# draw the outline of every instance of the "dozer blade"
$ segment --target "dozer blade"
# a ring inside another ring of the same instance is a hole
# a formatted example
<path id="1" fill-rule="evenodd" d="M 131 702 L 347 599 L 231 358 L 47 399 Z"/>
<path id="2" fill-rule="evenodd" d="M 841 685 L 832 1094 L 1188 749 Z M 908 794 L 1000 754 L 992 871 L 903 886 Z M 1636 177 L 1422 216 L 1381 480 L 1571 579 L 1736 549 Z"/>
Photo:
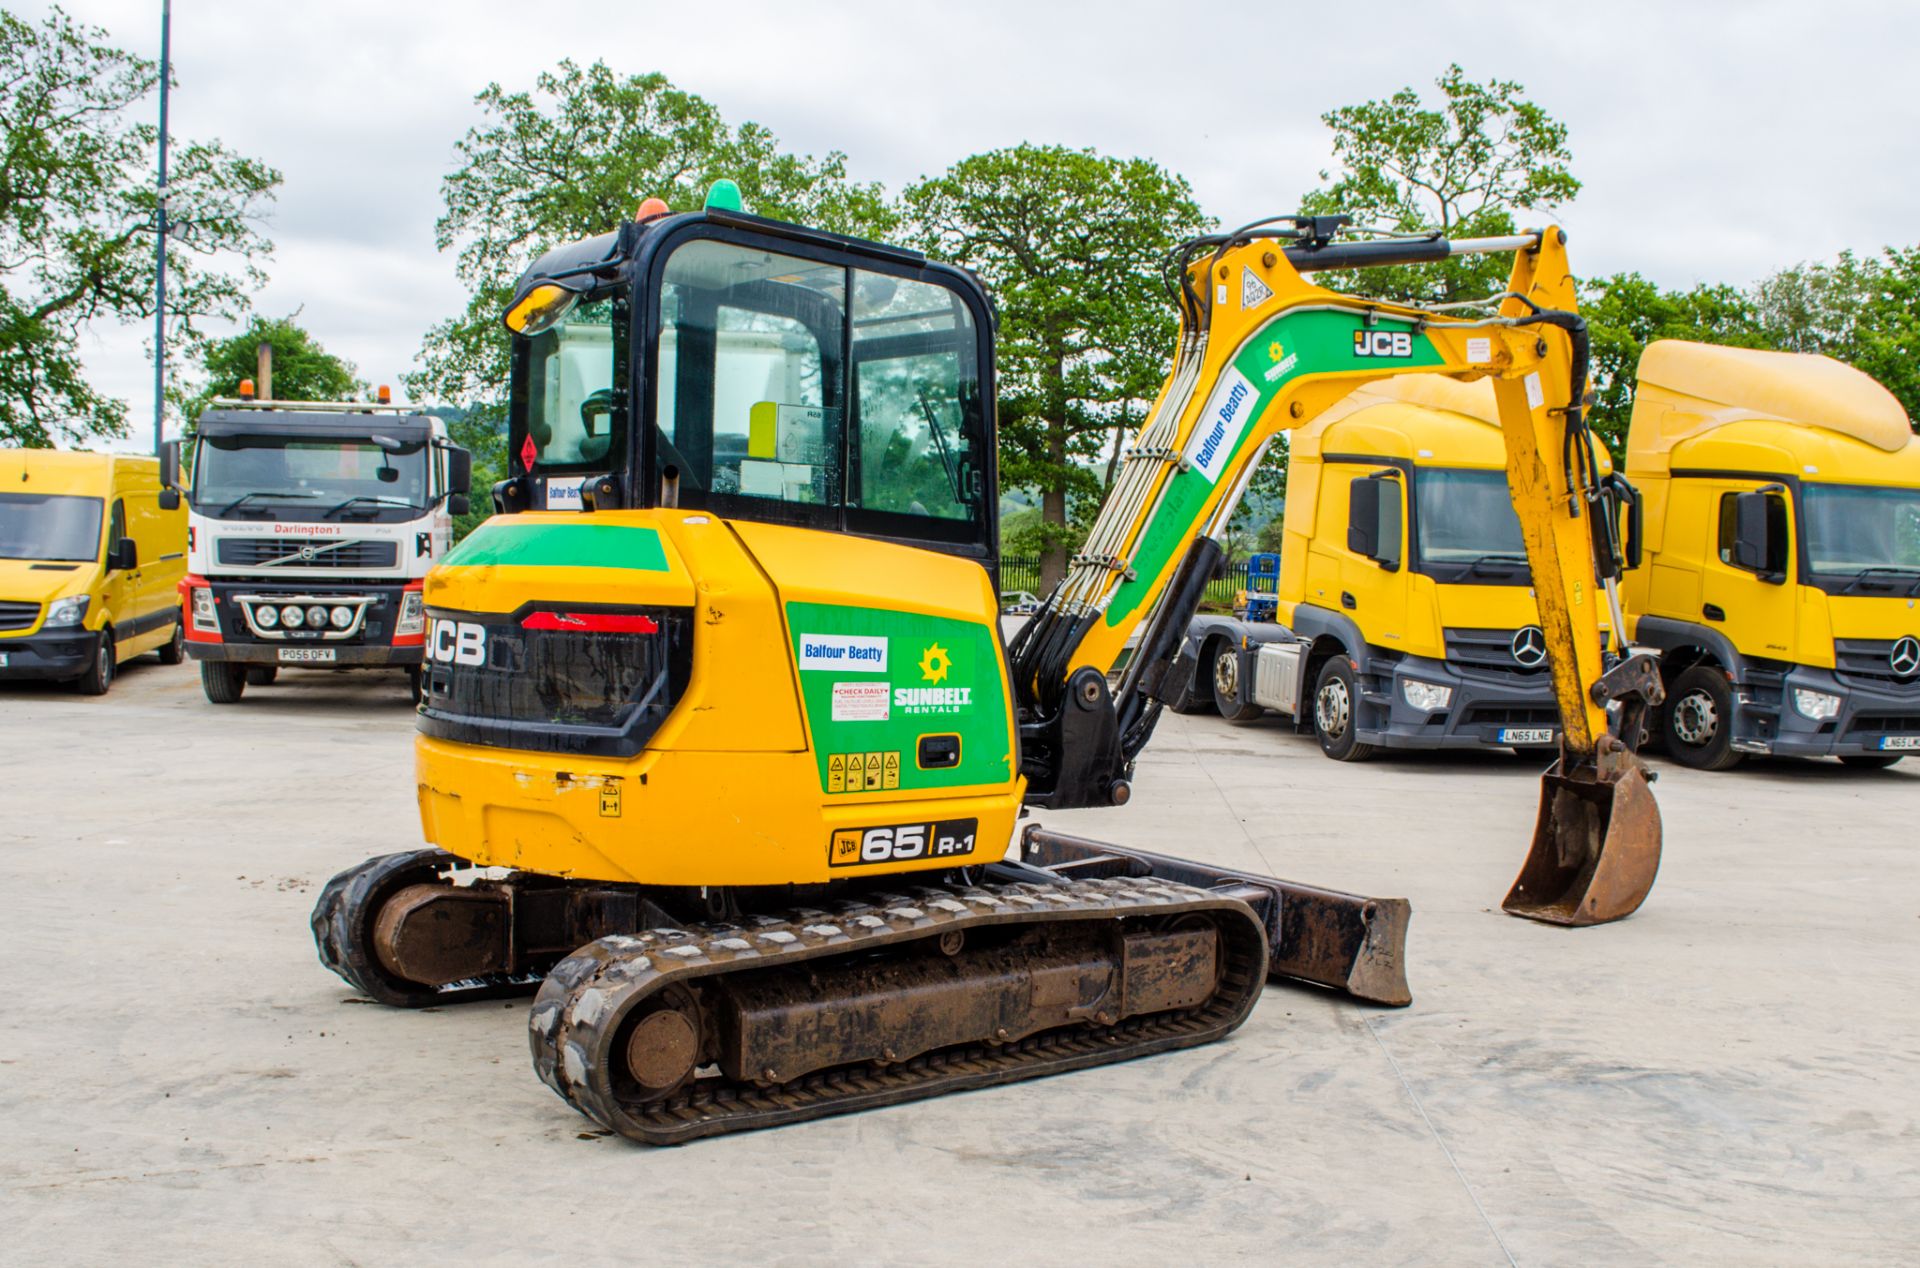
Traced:
<path id="1" fill-rule="evenodd" d="M 1619 920 L 1637 911 L 1653 885 L 1661 858 L 1662 828 L 1659 810 L 1637 761 L 1615 771 L 1595 772 L 1591 767 L 1567 776 L 1558 762 L 1543 776 L 1539 813 L 1529 854 L 1502 907 L 1508 914 L 1561 925 L 1582 926 Z"/>

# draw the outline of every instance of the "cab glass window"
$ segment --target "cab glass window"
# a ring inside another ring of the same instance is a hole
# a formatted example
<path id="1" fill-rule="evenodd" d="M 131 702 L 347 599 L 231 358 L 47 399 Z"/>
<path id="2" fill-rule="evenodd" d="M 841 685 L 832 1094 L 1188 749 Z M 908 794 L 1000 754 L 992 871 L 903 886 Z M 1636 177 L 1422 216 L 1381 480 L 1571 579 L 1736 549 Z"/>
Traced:
<path id="1" fill-rule="evenodd" d="M 536 464 L 543 471 L 603 471 L 619 465 L 625 458 L 626 407 L 622 394 L 616 390 L 617 364 L 625 359 L 625 304 L 610 297 L 580 301 L 557 325 L 528 340 L 517 340 L 519 354 L 525 358 L 522 397 L 513 404 L 524 420 L 524 430 L 537 451 Z"/>
<path id="2" fill-rule="evenodd" d="M 0 492 L 0 559 L 59 561 L 83 561 L 96 559 L 100 556 L 102 500 L 96 497 Z"/>
<path id="3" fill-rule="evenodd" d="M 1786 500 L 1777 494 L 1767 494 L 1766 501 L 1768 547 L 1765 565 L 1759 572 L 1782 577 L 1786 573 L 1789 540 Z M 1725 492 L 1720 497 L 1717 532 L 1717 551 L 1720 561 L 1730 567 L 1741 567 L 1735 562 L 1733 548 L 1737 530 L 1737 492 Z"/>

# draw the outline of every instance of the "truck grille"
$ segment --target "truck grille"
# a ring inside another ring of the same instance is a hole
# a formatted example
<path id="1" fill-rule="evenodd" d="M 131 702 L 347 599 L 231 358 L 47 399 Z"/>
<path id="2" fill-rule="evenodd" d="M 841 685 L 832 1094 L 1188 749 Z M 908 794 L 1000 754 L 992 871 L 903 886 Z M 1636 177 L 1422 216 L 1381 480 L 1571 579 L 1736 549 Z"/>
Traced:
<path id="1" fill-rule="evenodd" d="M 16 631 L 30 628 L 38 618 L 40 610 L 39 603 L 0 600 L 0 631 Z"/>
<path id="2" fill-rule="evenodd" d="M 551 752 L 627 756 L 638 753 L 684 692 L 691 672 L 691 612 L 675 608 L 593 608 L 587 605 L 529 607 L 510 615 L 429 611 L 425 696 L 418 725 L 422 733 L 454 741 Z M 630 628 L 617 632 L 568 627 L 588 616 L 612 617 Z"/>
<path id="3" fill-rule="evenodd" d="M 1859 686 L 1871 686 L 1915 681 L 1916 675 L 1899 676 L 1894 671 L 1890 659 L 1896 640 L 1851 640 L 1835 639 L 1835 676 L 1844 683 Z"/>
<path id="4" fill-rule="evenodd" d="M 1461 725 L 1467 727 L 1478 725 L 1494 725 L 1522 728 L 1557 728 L 1561 722 L 1557 708 L 1546 707 L 1471 706 L 1464 714 Z"/>
<path id="5" fill-rule="evenodd" d="M 218 563 L 231 567 L 287 566 L 348 569 L 378 569 L 395 567 L 398 561 L 398 543 L 384 540 L 353 540 L 342 542 L 306 542 L 260 538 L 224 538 L 218 542 Z"/>
<path id="6" fill-rule="evenodd" d="M 1548 672 L 1548 663 L 1544 660 L 1533 666 L 1523 666 L 1517 660 L 1512 649 L 1517 629 L 1446 628 L 1443 632 L 1446 660 L 1461 668 L 1496 671 L 1502 674 L 1530 678 Z"/>

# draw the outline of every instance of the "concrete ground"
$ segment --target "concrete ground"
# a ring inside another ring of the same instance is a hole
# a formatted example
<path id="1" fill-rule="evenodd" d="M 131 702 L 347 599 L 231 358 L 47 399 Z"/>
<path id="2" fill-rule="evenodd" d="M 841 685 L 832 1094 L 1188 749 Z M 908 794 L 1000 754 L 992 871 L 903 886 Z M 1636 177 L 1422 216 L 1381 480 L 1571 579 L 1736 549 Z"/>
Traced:
<path id="1" fill-rule="evenodd" d="M 403 1014 L 360 1003 L 316 962 L 305 920 L 319 886 L 340 867 L 418 842 L 402 680 L 289 673 L 230 709 L 206 704 L 191 668 L 164 669 L 145 659 L 99 701 L 38 687 L 0 687 L 0 953 L 12 990 L 0 1027 L 0 1259 L 23 1263 L 721 1262 L 1140 1263 L 1250 1259 L 1337 1263 L 1910 1263 L 1920 1256 L 1920 760 L 1877 774 L 1821 763 L 1761 763 L 1716 776 L 1663 767 L 1666 863 L 1646 908 L 1626 923 L 1578 931 L 1532 925 L 1497 911 L 1532 828 L 1535 763 L 1506 753 L 1337 765 L 1275 723 L 1236 729 L 1213 717 L 1165 719 L 1125 810 L 1052 816 L 1070 830 L 1340 888 L 1411 898 L 1411 1009 L 1389 1012 L 1276 986 L 1228 1042 L 1113 1068 L 653 1152 L 593 1133 L 531 1074 L 521 1002 Z"/>

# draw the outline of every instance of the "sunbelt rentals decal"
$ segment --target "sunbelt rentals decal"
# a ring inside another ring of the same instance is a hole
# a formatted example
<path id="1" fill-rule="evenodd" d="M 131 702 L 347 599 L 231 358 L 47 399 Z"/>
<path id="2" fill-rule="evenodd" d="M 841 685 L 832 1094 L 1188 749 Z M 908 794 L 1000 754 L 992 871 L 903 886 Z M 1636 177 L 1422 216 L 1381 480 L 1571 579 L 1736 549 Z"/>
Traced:
<path id="1" fill-rule="evenodd" d="M 954 654 L 939 641 L 925 645 L 916 664 L 923 686 L 894 687 L 892 706 L 904 715 L 956 714 L 971 708 L 971 686 L 952 685 L 955 678 L 971 678 L 971 665 L 963 666 L 957 674 Z"/>
<path id="2" fill-rule="evenodd" d="M 1250 423 L 1260 395 L 1252 381 L 1233 367 L 1227 367 L 1185 449 L 1185 456 L 1192 468 L 1200 472 L 1210 484 L 1216 483 Z"/>

